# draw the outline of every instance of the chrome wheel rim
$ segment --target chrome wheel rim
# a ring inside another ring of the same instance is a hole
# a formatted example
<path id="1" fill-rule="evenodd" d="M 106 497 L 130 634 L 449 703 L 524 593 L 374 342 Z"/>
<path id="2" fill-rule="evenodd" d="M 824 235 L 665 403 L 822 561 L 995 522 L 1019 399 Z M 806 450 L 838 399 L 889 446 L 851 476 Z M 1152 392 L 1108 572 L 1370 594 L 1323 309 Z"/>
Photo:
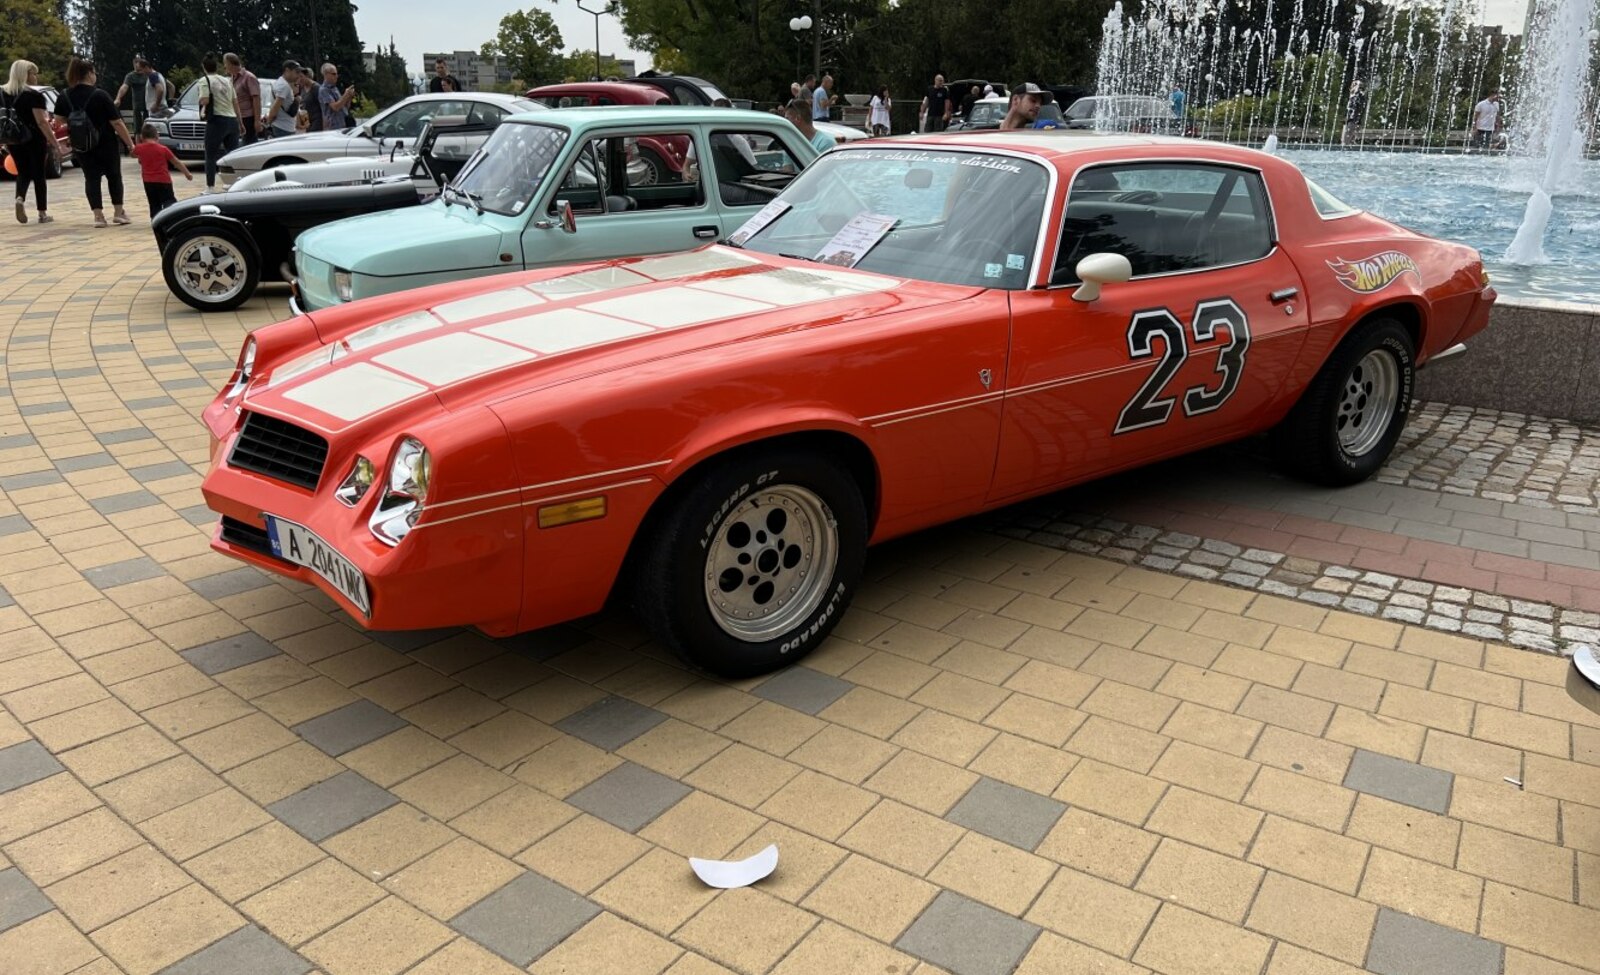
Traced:
<path id="1" fill-rule="evenodd" d="M 1399 367 L 1393 356 L 1382 350 L 1375 349 L 1364 356 L 1345 378 L 1335 422 L 1340 446 L 1347 455 L 1358 457 L 1365 455 L 1377 445 L 1388 429 L 1399 405 Z"/>
<path id="2" fill-rule="evenodd" d="M 219 237 L 203 235 L 189 240 L 174 257 L 175 278 L 187 294 L 202 302 L 217 303 L 233 298 L 244 288 L 246 281 L 246 259 L 235 245 Z"/>
<path id="3" fill-rule="evenodd" d="M 837 526 L 827 506 L 815 493 L 799 485 L 787 484 L 763 488 L 741 502 L 719 522 L 709 544 L 705 563 L 704 590 L 712 617 L 723 631 L 744 642 L 759 643 L 780 637 L 807 619 L 824 600 L 838 560 L 839 539 Z"/>

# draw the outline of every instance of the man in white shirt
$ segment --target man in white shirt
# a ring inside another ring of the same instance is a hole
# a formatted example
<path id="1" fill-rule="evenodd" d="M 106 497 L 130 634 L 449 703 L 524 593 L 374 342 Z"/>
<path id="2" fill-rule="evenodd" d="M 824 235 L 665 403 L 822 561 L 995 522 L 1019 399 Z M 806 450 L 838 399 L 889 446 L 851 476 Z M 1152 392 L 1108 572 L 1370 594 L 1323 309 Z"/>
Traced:
<path id="1" fill-rule="evenodd" d="M 1492 146 L 1495 134 L 1500 126 L 1500 113 L 1502 105 L 1502 92 L 1498 89 L 1494 89 L 1482 100 L 1474 106 L 1472 114 L 1472 130 L 1470 134 L 1470 147 L 1487 149 Z"/>
<path id="2" fill-rule="evenodd" d="M 300 76 L 301 69 L 297 61 L 289 60 L 283 63 L 282 74 L 270 82 L 270 100 L 263 111 L 264 137 L 295 135 L 298 109 L 296 96 L 296 84 Z"/>

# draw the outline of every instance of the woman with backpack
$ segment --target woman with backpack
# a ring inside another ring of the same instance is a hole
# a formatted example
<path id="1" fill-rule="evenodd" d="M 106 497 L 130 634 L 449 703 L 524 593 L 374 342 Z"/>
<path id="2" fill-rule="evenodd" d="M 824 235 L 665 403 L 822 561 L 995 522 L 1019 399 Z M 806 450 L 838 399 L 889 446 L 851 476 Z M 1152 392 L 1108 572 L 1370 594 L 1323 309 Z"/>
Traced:
<path id="1" fill-rule="evenodd" d="M 43 95 L 31 87 L 38 84 L 38 66 L 31 61 L 17 60 L 11 66 L 8 80 L 0 89 L 0 140 L 15 163 L 17 182 L 15 213 L 19 223 L 27 223 L 26 198 L 30 183 L 34 189 L 38 223 L 54 221 L 47 213 L 47 177 L 51 167 L 59 164 L 56 142 L 46 111 Z"/>
<path id="2" fill-rule="evenodd" d="M 220 159 L 239 145 L 244 132 L 244 127 L 236 106 L 234 85 L 231 79 L 217 74 L 218 62 L 214 56 L 208 54 L 202 59 L 203 74 L 199 98 L 200 112 L 206 121 L 204 148 L 206 191 L 213 192 Z"/>
<path id="3" fill-rule="evenodd" d="M 105 178 L 114 211 L 113 222 L 122 225 L 132 223 L 123 206 L 123 185 L 119 141 L 132 152 L 133 141 L 109 93 L 96 87 L 97 73 L 93 62 L 73 57 L 67 71 L 68 88 L 56 100 L 55 115 L 66 120 L 75 161 L 84 173 L 85 195 L 94 215 L 94 227 L 107 227 L 103 209 L 100 181 Z"/>

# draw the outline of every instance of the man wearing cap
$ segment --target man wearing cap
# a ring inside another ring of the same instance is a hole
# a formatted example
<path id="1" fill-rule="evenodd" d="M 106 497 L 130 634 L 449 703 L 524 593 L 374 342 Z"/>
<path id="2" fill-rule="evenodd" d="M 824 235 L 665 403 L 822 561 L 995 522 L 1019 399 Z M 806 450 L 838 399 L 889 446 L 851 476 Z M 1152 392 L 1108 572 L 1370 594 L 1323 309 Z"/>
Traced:
<path id="1" fill-rule="evenodd" d="M 1013 87 L 1007 113 L 999 128 L 1003 130 L 1008 129 L 1035 129 L 1039 112 L 1044 100 L 1044 92 L 1036 83 L 1025 82 Z"/>
<path id="2" fill-rule="evenodd" d="M 286 60 L 282 66 L 282 74 L 270 82 L 270 102 L 263 111 L 262 120 L 264 124 L 263 137 L 268 138 L 295 134 L 298 105 L 295 93 L 301 69 L 295 60 Z"/>

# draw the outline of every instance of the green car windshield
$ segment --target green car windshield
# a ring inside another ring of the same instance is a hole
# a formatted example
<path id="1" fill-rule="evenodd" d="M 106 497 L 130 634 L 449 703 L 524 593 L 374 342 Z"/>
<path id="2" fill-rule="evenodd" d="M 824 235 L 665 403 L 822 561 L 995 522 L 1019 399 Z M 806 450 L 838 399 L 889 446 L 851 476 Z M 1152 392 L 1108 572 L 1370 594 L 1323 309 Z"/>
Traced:
<path id="1" fill-rule="evenodd" d="M 784 211 L 753 232 L 738 230 L 729 238 L 732 244 L 765 253 L 853 266 L 862 270 L 920 280 L 990 288 L 1021 289 L 1028 287 L 1049 182 L 1046 167 L 1031 159 L 978 150 L 955 151 L 887 147 L 835 148 L 807 167 L 771 206 Z M 845 248 L 853 250 L 845 261 L 836 258 Z M 862 227 L 875 227 L 863 238 Z"/>
<path id="2" fill-rule="evenodd" d="M 458 202 L 490 212 L 506 215 L 518 215 L 524 212 L 548 177 L 568 137 L 568 130 L 548 125 L 508 121 L 497 128 L 445 191 L 446 202 Z"/>

